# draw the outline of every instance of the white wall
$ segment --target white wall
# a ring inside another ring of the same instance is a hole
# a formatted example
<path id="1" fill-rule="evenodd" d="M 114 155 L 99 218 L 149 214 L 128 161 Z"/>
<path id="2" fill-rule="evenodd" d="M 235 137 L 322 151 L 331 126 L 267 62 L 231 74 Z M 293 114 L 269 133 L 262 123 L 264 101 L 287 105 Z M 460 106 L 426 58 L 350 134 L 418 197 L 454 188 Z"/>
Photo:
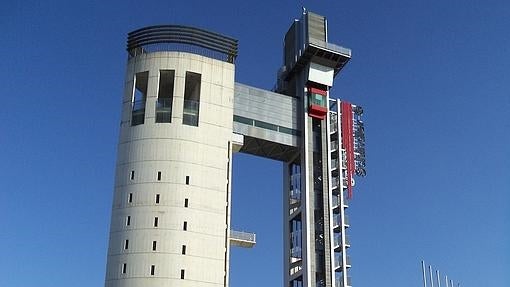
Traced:
<path id="1" fill-rule="evenodd" d="M 156 52 L 138 56 L 129 60 L 127 69 L 119 144 L 105 287 L 145 286 L 224 286 L 224 280 L 228 223 L 227 214 L 227 180 L 229 151 L 228 146 L 232 136 L 233 99 L 234 95 L 234 65 L 224 62 L 192 54 L 179 52 Z M 174 96 L 171 123 L 155 123 L 155 106 L 157 98 L 159 70 L 175 70 Z M 201 89 L 199 123 L 198 127 L 182 124 L 185 75 L 187 71 L 201 74 Z M 131 105 L 135 73 L 149 71 L 149 77 L 145 124 L 131 126 Z M 127 263 L 127 274 L 121 274 L 122 263 Z M 152 240 L 157 240 L 157 251 L 152 251 Z M 155 275 L 150 275 L 151 264 L 156 266 Z M 126 227 L 126 216 L 131 216 L 131 225 Z M 124 251 L 124 242 L 129 238 L 129 249 Z M 185 280 L 180 279 L 181 269 L 185 269 Z M 182 231 L 183 221 L 187 221 L 187 231 Z M 155 203 L 156 194 L 160 194 L 160 204 Z M 186 245 L 186 255 L 181 254 L 182 245 Z M 153 221 L 158 216 L 158 227 L 153 227 Z M 189 199 L 189 208 L 184 207 L 185 198 Z M 133 194 L 132 204 L 128 202 L 129 193 Z M 186 175 L 190 177 L 190 185 L 185 184 Z M 157 180 L 157 172 L 161 170 L 161 181 Z M 134 180 L 130 179 L 131 170 L 135 171 Z"/>

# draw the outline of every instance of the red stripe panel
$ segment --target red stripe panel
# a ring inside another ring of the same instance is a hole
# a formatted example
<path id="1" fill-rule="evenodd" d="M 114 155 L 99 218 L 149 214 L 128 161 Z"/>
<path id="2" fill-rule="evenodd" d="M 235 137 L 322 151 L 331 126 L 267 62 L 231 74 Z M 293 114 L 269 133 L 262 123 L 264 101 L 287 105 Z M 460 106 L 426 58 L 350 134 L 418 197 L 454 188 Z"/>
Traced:
<path id="1" fill-rule="evenodd" d="M 342 145 L 346 152 L 347 168 L 347 175 L 348 199 L 352 198 L 352 179 L 354 172 L 354 165 L 355 167 L 354 159 L 353 126 L 352 105 L 348 102 L 341 102 L 341 121 L 342 141 Z"/>
<path id="2" fill-rule="evenodd" d="M 308 87 L 308 92 L 314 93 L 315 94 L 319 94 L 325 96 L 327 95 L 327 91 L 316 88 L 310 87 Z"/>

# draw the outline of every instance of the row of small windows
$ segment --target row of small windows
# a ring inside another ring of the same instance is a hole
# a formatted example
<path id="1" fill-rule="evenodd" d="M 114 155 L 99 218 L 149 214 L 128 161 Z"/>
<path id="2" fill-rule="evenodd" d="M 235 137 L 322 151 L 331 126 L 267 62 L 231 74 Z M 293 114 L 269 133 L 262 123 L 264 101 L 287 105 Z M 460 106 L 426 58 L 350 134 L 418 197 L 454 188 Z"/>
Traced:
<path id="1" fill-rule="evenodd" d="M 123 263 L 121 268 L 121 272 L 122 274 L 126 274 L 127 272 L 127 263 Z M 150 275 L 153 276 L 155 275 L 156 269 L 156 265 L 151 265 L 150 268 Z M 180 272 L 180 277 L 181 279 L 185 279 L 185 269 L 181 269 Z"/>
<path id="2" fill-rule="evenodd" d="M 129 216 L 126 216 L 125 225 L 127 226 L 131 226 L 131 216 L 127 215 Z M 154 216 L 153 227 L 158 227 L 159 225 L 159 218 Z M 184 221 L 183 224 L 183 230 L 186 231 L 187 231 L 187 221 Z"/>
<path id="3" fill-rule="evenodd" d="M 155 112 L 156 114 L 155 123 L 171 123 L 174 89 L 175 70 L 159 70 L 159 76 L 158 95 Z M 201 74 L 186 71 L 183 110 L 183 117 L 182 124 L 193 126 L 198 126 L 200 97 Z M 133 95 L 131 125 L 134 126 L 144 124 L 145 120 L 145 111 L 147 98 L 149 71 L 136 73 L 134 81 L 135 82 Z"/>
<path id="4" fill-rule="evenodd" d="M 157 173 L 157 181 L 161 181 L 162 179 L 162 173 L 163 172 L 159 171 Z M 135 172 L 133 169 L 130 173 L 130 180 L 134 180 L 135 176 Z M 188 185 L 190 184 L 190 176 L 186 176 L 185 179 L 185 184 Z"/>
<path id="5" fill-rule="evenodd" d="M 124 242 L 124 250 L 129 250 L 129 239 L 126 239 Z M 157 241 L 152 241 L 152 251 L 157 251 Z M 186 245 L 182 245 L 181 253 L 182 255 L 186 255 Z"/>
<path id="6" fill-rule="evenodd" d="M 155 197 L 155 201 L 154 199 L 155 204 L 160 204 L 161 196 L 161 194 L 156 194 Z M 129 203 L 133 203 L 133 193 L 129 193 L 127 198 L 127 202 Z M 188 208 L 189 206 L 189 199 L 187 198 L 185 198 L 184 203 L 184 207 Z"/>

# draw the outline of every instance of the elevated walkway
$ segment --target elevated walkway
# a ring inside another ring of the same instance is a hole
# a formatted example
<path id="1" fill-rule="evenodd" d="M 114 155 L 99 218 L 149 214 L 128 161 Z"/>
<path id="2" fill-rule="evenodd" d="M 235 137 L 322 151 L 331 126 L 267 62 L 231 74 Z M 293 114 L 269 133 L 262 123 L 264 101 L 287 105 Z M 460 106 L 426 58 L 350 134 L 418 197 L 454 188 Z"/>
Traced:
<path id="1" fill-rule="evenodd" d="M 296 110 L 298 103 L 297 99 L 284 95 L 238 83 L 235 83 L 234 100 L 233 132 L 237 134 L 243 135 L 244 139 L 240 152 L 242 152 L 282 161 L 290 161 L 297 151 L 298 141 L 301 134 L 299 127 Z"/>

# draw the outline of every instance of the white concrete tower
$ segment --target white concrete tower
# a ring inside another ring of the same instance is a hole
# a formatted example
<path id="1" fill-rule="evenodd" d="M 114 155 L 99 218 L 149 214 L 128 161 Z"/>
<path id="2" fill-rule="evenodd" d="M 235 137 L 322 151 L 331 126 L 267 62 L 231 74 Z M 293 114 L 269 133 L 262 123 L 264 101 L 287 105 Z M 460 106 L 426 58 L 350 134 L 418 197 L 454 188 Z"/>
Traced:
<path id="1" fill-rule="evenodd" d="M 198 29 L 180 26 L 153 26 L 131 32 L 128 36 L 128 59 L 120 129 L 105 286 L 109 287 L 194 286 L 227 286 L 228 280 L 230 205 L 230 184 L 233 127 L 234 61 L 237 54 L 237 41 L 228 37 Z"/>

